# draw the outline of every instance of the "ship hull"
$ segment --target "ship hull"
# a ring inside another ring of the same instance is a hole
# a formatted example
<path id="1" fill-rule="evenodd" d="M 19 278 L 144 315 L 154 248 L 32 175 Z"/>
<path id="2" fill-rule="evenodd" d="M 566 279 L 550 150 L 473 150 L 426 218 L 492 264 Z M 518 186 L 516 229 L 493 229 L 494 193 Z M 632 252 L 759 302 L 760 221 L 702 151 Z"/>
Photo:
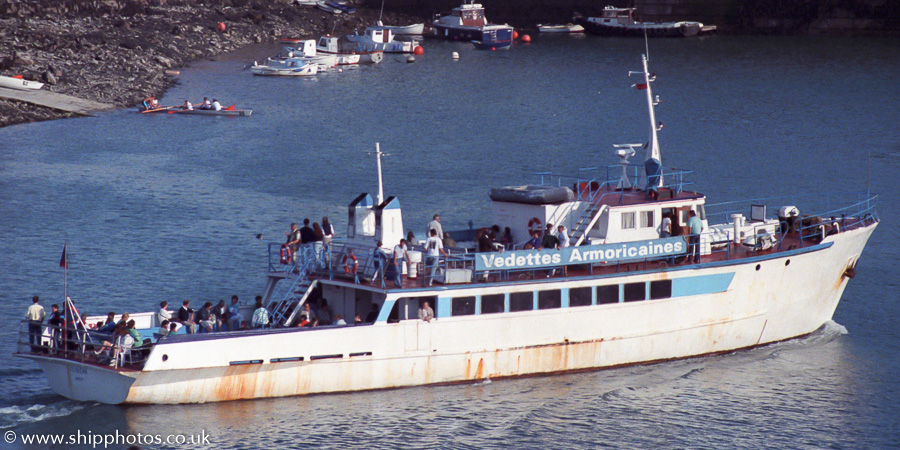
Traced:
<path id="1" fill-rule="evenodd" d="M 351 327 L 240 332 L 209 335 L 202 339 L 158 343 L 141 372 L 126 372 L 46 357 L 30 356 L 43 367 L 55 392 L 72 399 L 108 403 L 195 403 L 381 389 L 579 371 L 720 353 L 772 343 L 809 334 L 831 319 L 862 249 L 877 223 L 828 237 L 821 244 L 737 261 L 708 262 L 682 268 L 560 280 L 553 279 L 495 285 L 465 286 L 436 293 L 452 297 L 512 291 L 534 290 L 674 280 L 670 298 L 569 308 L 566 296 L 562 308 L 511 313 L 442 318 L 429 323 L 415 320 Z"/>

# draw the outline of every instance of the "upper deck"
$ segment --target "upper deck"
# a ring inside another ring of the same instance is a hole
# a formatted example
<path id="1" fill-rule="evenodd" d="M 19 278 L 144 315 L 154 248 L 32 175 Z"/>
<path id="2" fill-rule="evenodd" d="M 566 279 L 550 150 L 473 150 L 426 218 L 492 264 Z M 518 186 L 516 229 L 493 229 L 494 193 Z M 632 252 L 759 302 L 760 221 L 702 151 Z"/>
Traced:
<path id="1" fill-rule="evenodd" d="M 878 221 L 875 209 L 875 196 L 847 194 L 811 196 L 808 200 L 818 200 L 823 206 L 814 214 L 791 214 L 787 217 L 779 217 L 784 205 L 804 204 L 802 198 L 784 197 L 767 200 L 759 199 L 708 205 L 705 212 L 706 225 L 701 235 L 701 262 L 697 263 L 686 261 L 682 253 L 672 252 L 647 256 L 628 257 L 627 252 L 592 262 L 538 264 L 486 269 L 475 259 L 486 254 L 475 252 L 471 245 L 448 246 L 449 257 L 441 256 L 436 266 L 428 266 L 423 245 L 410 246 L 411 263 L 401 265 L 401 287 L 395 286 L 389 260 L 376 265 L 374 247 L 336 240 L 329 246 L 313 243 L 300 248 L 300 262 L 284 264 L 279 255 L 279 244 L 270 244 L 268 269 L 269 277 L 290 278 L 296 276 L 373 291 L 386 292 L 428 289 L 430 281 L 435 288 L 470 285 L 486 285 L 536 279 L 558 279 L 651 271 L 663 271 L 713 263 L 738 263 L 751 258 L 777 257 L 780 253 L 796 251 L 819 244 L 825 237 L 867 226 Z M 508 248 L 495 243 L 492 255 L 501 257 L 534 255 L 535 260 L 544 255 L 569 255 L 573 249 L 523 249 L 521 243 Z M 606 189 L 610 205 L 642 205 L 665 203 L 667 199 L 647 200 L 642 192 L 623 192 Z M 603 245 L 583 245 L 577 248 L 582 253 L 620 246 L 654 244 L 651 240 Z M 345 257 L 351 249 L 358 259 L 356 271 L 346 269 Z M 673 239 L 686 240 L 689 232 L 673 223 Z M 698 194 L 686 191 L 673 192 L 673 199 L 697 199 Z M 750 214 L 746 221 L 734 216 Z M 437 271 L 433 281 L 430 275 L 432 269 Z M 304 273 L 299 267 L 309 268 Z M 391 249 L 384 249 L 386 256 Z"/>

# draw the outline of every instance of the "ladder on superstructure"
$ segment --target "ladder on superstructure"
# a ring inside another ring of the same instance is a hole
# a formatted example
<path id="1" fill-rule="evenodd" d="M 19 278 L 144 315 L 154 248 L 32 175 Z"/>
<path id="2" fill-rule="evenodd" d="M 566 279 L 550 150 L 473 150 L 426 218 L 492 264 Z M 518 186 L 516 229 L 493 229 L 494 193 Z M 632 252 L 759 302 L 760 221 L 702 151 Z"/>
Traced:
<path id="1" fill-rule="evenodd" d="M 315 270 L 318 260 L 316 252 L 312 245 L 306 244 L 300 246 L 297 252 L 297 259 L 295 263 L 287 265 L 286 275 L 282 283 L 277 284 L 273 290 L 266 307 L 270 314 L 269 327 L 273 328 L 287 326 L 293 321 L 303 303 L 310 292 L 313 284 L 309 277 L 309 273 Z"/>
<path id="2" fill-rule="evenodd" d="M 569 236 L 573 246 L 577 246 L 581 245 L 587 236 L 589 230 L 596 224 L 599 219 L 608 208 L 608 205 L 599 203 L 594 197 L 597 197 L 600 191 L 599 190 L 587 199 L 588 204 L 584 211 L 576 218 L 570 229 Z"/>

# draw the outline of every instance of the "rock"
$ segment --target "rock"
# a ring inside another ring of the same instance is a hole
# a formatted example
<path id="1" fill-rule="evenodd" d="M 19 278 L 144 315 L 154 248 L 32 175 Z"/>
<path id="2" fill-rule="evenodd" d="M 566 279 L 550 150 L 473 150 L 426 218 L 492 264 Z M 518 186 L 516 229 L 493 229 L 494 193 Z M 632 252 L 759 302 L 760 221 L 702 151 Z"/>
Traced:
<path id="1" fill-rule="evenodd" d="M 164 67 L 166 68 L 170 68 L 176 66 L 177 64 L 175 61 L 169 58 L 160 55 L 155 57 L 155 60 Z"/>
<path id="2" fill-rule="evenodd" d="M 15 52 L 13 56 L 14 60 L 14 65 L 20 66 L 24 66 L 26 67 L 34 65 L 34 61 L 26 55 L 22 55 L 16 53 Z"/>
<path id="3" fill-rule="evenodd" d="M 57 78 L 48 70 L 49 71 L 44 71 L 41 76 L 42 80 L 46 83 L 50 85 L 56 85 L 57 83 Z"/>

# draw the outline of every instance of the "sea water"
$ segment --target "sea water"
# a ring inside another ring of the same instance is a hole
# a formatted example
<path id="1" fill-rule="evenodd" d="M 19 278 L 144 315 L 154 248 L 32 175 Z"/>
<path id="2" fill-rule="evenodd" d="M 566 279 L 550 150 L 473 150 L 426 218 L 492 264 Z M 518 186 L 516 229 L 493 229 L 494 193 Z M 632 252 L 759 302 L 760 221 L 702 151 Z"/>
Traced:
<path id="1" fill-rule="evenodd" d="M 432 215 L 440 212 L 446 230 L 491 225 L 489 188 L 538 182 L 537 172 L 572 173 L 581 168 L 616 164 L 612 144 L 647 142 L 645 93 L 632 88 L 646 46 L 638 39 L 555 36 L 504 51 L 480 52 L 466 44 L 428 41 L 414 64 L 389 54 L 383 64 L 324 73 L 309 79 L 254 78 L 244 67 L 278 51 L 275 45 L 257 46 L 187 67 L 161 104 L 209 98 L 255 110 L 251 118 L 145 115 L 126 109 L 91 117 L 0 128 L 0 314 L 0 428 L 17 434 L 178 435 L 207 438 L 199 447 L 246 449 L 276 447 L 647 447 L 887 447 L 900 445 L 900 386 L 897 243 L 900 203 L 893 192 L 900 172 L 900 137 L 897 112 L 900 63 L 897 39 L 808 37 L 712 37 L 650 41 L 650 69 L 655 75 L 663 166 L 694 170 L 692 188 L 707 194 L 710 202 L 821 192 L 879 192 L 880 225 L 867 247 L 831 323 L 807 337 L 732 354 L 575 374 L 360 393 L 175 406 L 113 406 L 74 402 L 55 395 L 34 363 L 13 357 L 19 322 L 35 294 L 47 309 L 67 292 L 83 313 L 154 311 L 160 301 L 203 303 L 238 295 L 245 302 L 263 291 L 267 242 L 283 242 L 290 221 L 332 219 L 339 236 L 346 232 L 346 205 L 360 192 L 376 193 L 374 142 L 382 143 L 385 193 L 400 198 L 406 227 L 421 237 Z M 70 266 L 67 274 L 57 265 L 65 242 Z"/>

